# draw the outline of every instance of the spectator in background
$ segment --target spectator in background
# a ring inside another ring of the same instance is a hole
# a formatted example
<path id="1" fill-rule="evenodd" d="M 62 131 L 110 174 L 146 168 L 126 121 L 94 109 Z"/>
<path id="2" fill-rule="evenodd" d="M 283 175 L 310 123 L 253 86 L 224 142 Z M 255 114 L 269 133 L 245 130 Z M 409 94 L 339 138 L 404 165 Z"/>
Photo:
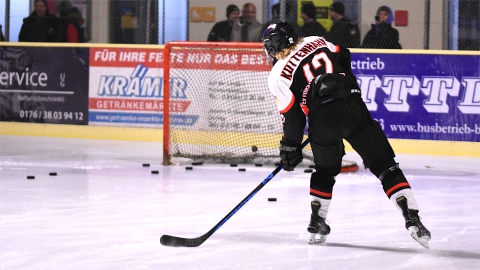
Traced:
<path id="1" fill-rule="evenodd" d="M 4 37 L 2 29 L 2 25 L 0 23 L 0 41 L 5 41 L 5 37 Z"/>
<path id="2" fill-rule="evenodd" d="M 305 22 L 303 26 L 302 27 L 302 31 L 305 37 L 308 36 L 319 36 L 324 37 L 327 33 L 325 29 L 316 19 L 316 6 L 311 2 L 306 2 L 302 4 L 301 9 L 301 17 L 304 21 Z"/>
<path id="3" fill-rule="evenodd" d="M 253 42 L 260 42 L 263 34 L 263 25 L 256 18 L 256 6 L 250 2 L 243 5 L 242 12 L 239 23 L 234 24 L 232 30 L 231 39 L 232 41 Z"/>
<path id="4" fill-rule="evenodd" d="M 340 2 L 334 2 L 330 7 L 330 15 L 333 21 L 333 25 L 330 31 L 326 37 L 327 40 L 342 47 L 349 48 L 358 48 L 360 45 L 360 32 L 356 23 L 353 22 L 349 19 L 344 16 L 345 10 L 345 6 Z"/>
<path id="5" fill-rule="evenodd" d="M 401 45 L 399 42 L 399 32 L 390 25 L 394 21 L 392 10 L 387 6 L 382 6 L 378 8 L 375 18 L 375 24 L 372 24 L 370 29 L 365 36 L 361 47 L 364 48 L 395 49 L 402 49 Z"/>
<path id="6" fill-rule="evenodd" d="M 74 7 L 73 6 L 70 1 L 66 0 L 56 0 L 56 15 L 57 15 L 61 17 L 65 17 L 67 13 L 67 11 Z"/>
<path id="7" fill-rule="evenodd" d="M 61 21 L 59 25 L 56 29 L 55 33 L 56 42 L 62 42 L 81 43 L 85 42 L 85 29 L 83 28 L 84 20 L 78 8 L 74 7 L 66 11 L 60 19 Z"/>
<path id="8" fill-rule="evenodd" d="M 263 30 L 267 29 L 269 25 L 276 23 L 282 22 L 280 8 L 280 3 L 276 4 L 272 5 L 271 10 L 272 16 L 271 20 L 267 22 L 264 26 Z M 295 21 L 290 21 L 292 20 L 285 19 L 294 29 L 298 37 L 304 37 L 303 32 L 302 30 Z M 290 6 L 287 2 L 285 5 L 285 17 L 289 19 L 290 7 Z"/>
<path id="9" fill-rule="evenodd" d="M 34 10 L 28 17 L 23 19 L 23 24 L 20 31 L 19 38 L 19 42 L 54 42 L 54 31 L 58 24 L 58 18 L 50 13 L 49 12 L 46 0 L 34 0 Z"/>
<path id="10" fill-rule="evenodd" d="M 230 4 L 226 10 L 226 14 L 227 20 L 222 21 L 215 23 L 208 36 L 207 41 L 230 41 L 231 34 L 233 25 L 238 22 L 240 15 L 239 9 L 236 5 Z"/>

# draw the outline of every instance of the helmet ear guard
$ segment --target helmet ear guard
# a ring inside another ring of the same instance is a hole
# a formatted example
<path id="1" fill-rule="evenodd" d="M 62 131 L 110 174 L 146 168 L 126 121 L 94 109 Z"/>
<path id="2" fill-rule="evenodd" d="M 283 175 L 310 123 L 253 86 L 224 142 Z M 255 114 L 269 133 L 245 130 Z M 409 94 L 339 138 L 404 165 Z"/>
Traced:
<path id="1" fill-rule="evenodd" d="M 268 46 L 266 50 L 267 50 L 267 53 L 270 57 L 275 58 L 276 52 L 275 48 L 272 46 Z"/>

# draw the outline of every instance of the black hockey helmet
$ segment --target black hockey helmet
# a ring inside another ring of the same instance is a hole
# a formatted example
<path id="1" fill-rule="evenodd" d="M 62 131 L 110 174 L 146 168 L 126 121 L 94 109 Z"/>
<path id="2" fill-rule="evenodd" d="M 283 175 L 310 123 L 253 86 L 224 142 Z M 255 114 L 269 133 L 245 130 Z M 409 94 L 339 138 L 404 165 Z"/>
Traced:
<path id="1" fill-rule="evenodd" d="M 275 55 L 283 49 L 288 47 L 292 45 L 298 41 L 298 37 L 293 28 L 288 22 L 283 21 L 278 23 L 269 25 L 264 32 L 262 40 L 264 44 L 264 50 L 266 54 L 268 59 L 275 60 Z"/>

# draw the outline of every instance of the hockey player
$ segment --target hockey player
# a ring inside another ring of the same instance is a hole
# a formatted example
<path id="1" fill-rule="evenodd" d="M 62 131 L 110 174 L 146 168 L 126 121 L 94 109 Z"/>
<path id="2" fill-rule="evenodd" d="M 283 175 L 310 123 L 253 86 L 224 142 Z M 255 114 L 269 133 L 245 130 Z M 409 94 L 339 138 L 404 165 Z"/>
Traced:
<path id="1" fill-rule="evenodd" d="M 324 242 L 330 232 L 330 226 L 325 223 L 331 200 L 335 177 L 340 172 L 342 157 L 345 153 L 342 139 L 346 140 L 361 157 L 365 165 L 380 181 L 387 196 L 403 214 L 406 228 L 414 239 L 427 248 L 431 236 L 418 217 L 419 208 L 409 184 L 398 164 L 394 159 L 395 155 L 381 127 L 371 116 L 361 97 L 361 92 L 350 66 L 351 59 L 349 50 L 331 43 L 321 37 L 315 36 L 298 39 L 291 25 L 285 22 L 269 25 L 263 36 L 264 49 L 268 58 L 272 60 L 274 65 L 268 77 L 268 88 L 278 100 L 278 106 L 283 122 L 283 136 L 280 143 L 280 155 L 286 171 L 292 171 L 303 159 L 301 145 L 306 119 L 308 119 L 308 135 L 314 158 L 315 170 L 310 179 L 310 190 L 312 215 L 307 229 L 310 234 L 309 244 Z"/>

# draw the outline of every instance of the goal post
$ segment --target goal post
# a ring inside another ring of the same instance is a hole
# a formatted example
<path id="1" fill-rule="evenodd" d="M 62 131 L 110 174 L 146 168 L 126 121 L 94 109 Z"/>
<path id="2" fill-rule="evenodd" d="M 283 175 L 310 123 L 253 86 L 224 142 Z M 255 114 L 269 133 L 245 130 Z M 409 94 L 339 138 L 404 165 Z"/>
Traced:
<path id="1" fill-rule="evenodd" d="M 170 165 L 172 157 L 184 157 L 196 160 L 215 159 L 278 159 L 278 144 L 282 134 L 280 117 L 275 99 L 268 89 L 267 80 L 271 65 L 267 62 L 261 43 L 205 42 L 170 42 L 165 45 L 163 54 L 164 58 L 163 143 L 163 165 Z"/>

